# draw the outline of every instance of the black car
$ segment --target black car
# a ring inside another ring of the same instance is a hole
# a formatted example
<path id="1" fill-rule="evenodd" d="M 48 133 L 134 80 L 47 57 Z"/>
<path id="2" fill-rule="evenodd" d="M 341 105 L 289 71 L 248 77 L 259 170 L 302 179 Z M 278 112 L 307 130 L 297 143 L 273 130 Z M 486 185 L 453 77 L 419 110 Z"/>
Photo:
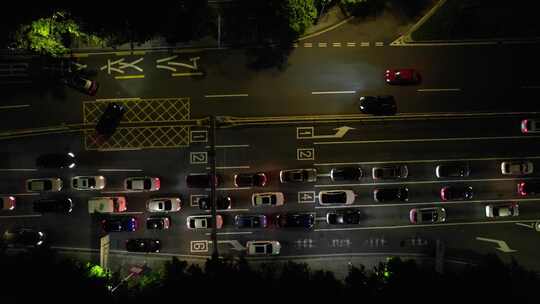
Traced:
<path id="1" fill-rule="evenodd" d="M 468 200 L 473 198 L 473 188 L 469 186 L 445 186 L 447 187 L 443 187 L 440 191 L 440 194 L 441 200 L 445 201 L 452 200 Z"/>
<path id="2" fill-rule="evenodd" d="M 71 198 L 67 198 L 63 199 L 45 199 L 34 201 L 33 208 L 34 212 L 44 213 L 48 212 L 59 213 L 71 213 L 73 207 L 73 203 Z"/>
<path id="3" fill-rule="evenodd" d="M 126 110 L 124 106 L 120 104 L 116 103 L 109 103 L 103 114 L 101 116 L 96 126 L 96 132 L 103 137 L 108 138 L 113 135 L 117 128 Z"/>
<path id="4" fill-rule="evenodd" d="M 234 185 L 237 187 L 263 187 L 267 185 L 268 179 L 267 174 L 263 172 L 258 172 L 260 173 L 246 173 L 238 174 L 234 175 Z"/>
<path id="5" fill-rule="evenodd" d="M 468 177 L 470 174 L 470 168 L 468 164 L 446 164 L 444 165 L 438 165 L 435 170 L 437 179 L 438 178 L 459 177 Z"/>
<path id="6" fill-rule="evenodd" d="M 408 188 L 406 187 L 400 187 L 396 188 L 390 188 L 374 189 L 373 192 L 374 201 L 378 202 L 395 201 L 408 201 Z"/>
<path id="7" fill-rule="evenodd" d="M 216 208 L 219 210 L 230 209 L 231 207 L 232 202 L 232 198 L 229 196 L 221 196 L 216 198 Z M 199 205 L 199 208 L 203 210 L 209 210 L 211 209 L 211 205 L 212 203 L 209 197 L 203 197 L 198 200 Z"/>
<path id="8" fill-rule="evenodd" d="M 127 217 L 116 217 L 102 220 L 102 227 L 105 232 L 116 232 L 131 231 L 135 231 L 138 226 L 138 222 L 135 217 L 131 217 L 125 216 Z"/>
<path id="9" fill-rule="evenodd" d="M 333 168 L 330 173 L 331 180 L 334 181 L 356 181 L 360 180 L 363 175 L 363 171 L 358 167 L 344 167 L 340 168 Z"/>
<path id="10" fill-rule="evenodd" d="M 267 222 L 267 217 L 264 215 L 236 215 L 234 219 L 234 223 L 237 228 L 266 228 L 268 223 Z"/>
<path id="11" fill-rule="evenodd" d="M 286 228 L 304 228 L 309 229 L 313 228 L 314 224 L 315 218 L 314 214 L 308 213 L 296 213 L 294 214 L 290 213 L 288 214 L 278 214 L 276 217 L 276 223 L 279 227 Z"/>
<path id="12" fill-rule="evenodd" d="M 186 183 L 188 188 L 210 188 L 212 180 L 214 181 L 215 187 L 218 187 L 221 183 L 222 179 L 220 175 L 217 175 L 212 178 L 212 174 L 189 174 L 186 178 Z"/>
<path id="13" fill-rule="evenodd" d="M 151 217 L 147 218 L 146 223 L 146 228 L 150 230 L 162 230 L 169 229 L 170 227 L 171 221 L 170 217 L 166 216 L 154 216 L 156 217 Z"/>
<path id="14" fill-rule="evenodd" d="M 390 179 L 407 178 L 408 176 L 408 167 L 405 165 L 389 165 L 387 166 L 377 167 L 373 167 L 372 170 L 372 175 L 373 179 Z"/>
<path id="15" fill-rule="evenodd" d="M 64 83 L 70 87 L 82 93 L 92 96 L 94 96 L 97 92 L 99 85 L 96 81 L 88 79 L 84 77 L 78 73 L 73 73 L 64 79 Z"/>
<path id="16" fill-rule="evenodd" d="M 396 103 L 393 96 L 387 95 L 381 96 L 364 96 L 360 97 L 359 102 L 359 108 L 361 112 L 365 114 L 382 115 L 392 115 L 396 114 L 397 110 Z"/>
<path id="17" fill-rule="evenodd" d="M 139 239 L 130 239 L 126 241 L 126 250 L 132 252 L 159 252 L 161 248 L 161 241 L 156 239 L 146 239 L 143 238 Z"/>
<path id="18" fill-rule="evenodd" d="M 18 228 L 20 229 L 8 230 L 3 234 L 3 242 L 9 246 L 16 247 L 30 247 L 35 248 L 44 246 L 46 241 L 46 235 L 44 232 L 40 231 L 30 228 Z"/>
<path id="19" fill-rule="evenodd" d="M 339 225 L 358 224 L 360 223 L 361 215 L 362 214 L 358 211 L 346 210 L 348 211 L 339 211 L 331 212 L 327 213 L 326 218 L 327 224 L 334 225 Z"/>
<path id="20" fill-rule="evenodd" d="M 70 168 L 74 168 L 76 165 L 76 158 L 73 152 L 67 153 L 57 153 L 45 154 L 38 157 L 36 161 L 36 166 L 39 168 L 49 169 Z"/>

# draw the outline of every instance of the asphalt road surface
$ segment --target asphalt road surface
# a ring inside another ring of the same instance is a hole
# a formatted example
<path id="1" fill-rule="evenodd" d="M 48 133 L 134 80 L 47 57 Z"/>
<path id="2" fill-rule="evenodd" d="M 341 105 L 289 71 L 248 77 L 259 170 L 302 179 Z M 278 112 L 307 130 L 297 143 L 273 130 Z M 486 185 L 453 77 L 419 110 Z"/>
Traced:
<path id="1" fill-rule="evenodd" d="M 42 229 L 48 233 L 51 246 L 67 248 L 99 248 L 101 216 L 90 215 L 86 210 L 89 197 L 123 195 L 127 197 L 128 213 L 138 218 L 141 227 L 135 232 L 110 234 L 112 249 L 124 250 L 124 240 L 136 237 L 153 237 L 163 240 L 163 252 L 198 255 L 211 254 L 210 230 L 191 231 L 186 228 L 186 216 L 209 213 L 196 207 L 197 197 L 209 195 L 211 189 L 188 189 L 184 180 L 187 174 L 208 172 L 210 147 L 207 125 L 183 126 L 183 122 L 212 115 L 234 117 L 216 131 L 216 164 L 225 181 L 217 190 L 218 195 L 229 195 L 233 198 L 232 209 L 218 211 L 224 218 L 224 227 L 218 231 L 220 254 L 245 255 L 245 242 L 251 240 L 278 240 L 282 245 L 282 256 L 305 256 L 372 252 L 387 253 L 432 253 L 438 242 L 444 244 L 447 256 L 466 259 L 482 253 L 496 252 L 506 259 L 512 257 L 531 268 L 539 269 L 537 241 L 540 234 L 532 226 L 540 220 L 539 196 L 519 197 L 516 191 L 517 182 L 539 179 L 539 172 L 526 176 L 503 176 L 500 171 L 501 160 L 529 159 L 540 169 L 540 135 L 520 133 L 520 123 L 523 118 L 536 118 L 540 112 L 536 95 L 540 86 L 536 56 L 540 46 L 533 44 L 468 46 L 332 48 L 299 48 L 294 50 L 285 69 L 256 72 L 245 67 L 246 59 L 243 52 L 234 50 L 212 50 L 175 54 L 164 53 L 91 55 L 79 59 L 79 63 L 98 71 L 99 93 L 94 98 L 63 87 L 41 86 L 39 77 L 28 77 L 29 84 L 4 84 L 0 120 L 3 141 L 0 156 L 0 193 L 17 197 L 17 210 L 0 213 L 0 232 L 12 227 L 27 226 Z M 272 223 L 268 229 L 236 229 L 232 223 L 236 214 L 266 214 L 272 221 L 278 213 L 305 212 L 315 214 L 316 222 L 312 230 L 278 228 Z M 164 232 L 145 229 L 145 204 L 150 197 L 181 196 L 182 211 L 170 214 L 173 226 Z M 108 144 L 93 143 L 93 124 L 110 98 L 126 104 L 128 116 Z M 391 117 L 372 117 L 358 113 L 357 98 L 366 94 L 392 94 L 398 102 L 398 115 Z M 43 153 L 73 151 L 79 159 L 76 168 L 63 170 L 36 170 L 35 159 Z M 73 199 L 75 206 L 71 215 L 40 214 L 32 212 L 32 202 L 39 198 L 67 196 Z M 385 68 L 414 67 L 422 73 L 422 84 L 415 86 L 388 86 L 382 78 Z M 410 208 L 444 206 L 448 221 L 439 224 L 411 225 L 408 220 Z M 61 177 L 67 187 L 59 193 L 33 194 L 25 192 L 25 179 L 38 177 Z M 354 205 L 334 207 L 321 206 L 316 198 L 320 190 L 346 189 L 355 191 Z M 316 167 L 318 175 L 317 182 L 291 185 L 279 183 L 279 170 Z M 160 191 L 139 193 L 123 190 L 123 179 L 132 176 L 158 176 L 162 184 Z M 103 191 L 75 191 L 68 186 L 71 178 L 77 175 L 105 175 L 108 184 Z M 372 189 L 407 185 L 409 192 L 409 202 L 378 203 L 373 201 Z M 410 176 L 402 180 L 372 180 L 371 168 L 385 164 L 407 164 Z M 235 188 L 232 175 L 239 172 L 266 172 L 270 177 L 269 186 L 262 188 Z M 326 212 L 343 208 L 361 211 L 362 219 L 359 225 L 333 226 L 325 222 Z M 447 184 L 473 186 L 473 200 L 441 202 L 438 191 Z M 255 208 L 250 204 L 253 192 L 284 192 L 286 203 L 281 207 Z M 469 163 L 472 175 L 462 178 L 435 178 L 435 166 L 445 163 Z M 357 182 L 332 182 L 329 177 L 330 169 L 344 166 L 359 166 L 366 174 Z M 521 215 L 499 219 L 486 218 L 484 209 L 487 204 L 503 204 L 518 202 Z M 36 136 L 19 136 L 18 129 L 51 129 Z M 39 60 L 26 59 L 32 69 L 39 69 Z M 184 63 L 163 68 L 168 60 Z M 344 134 L 339 134 L 340 127 L 348 127 Z"/>

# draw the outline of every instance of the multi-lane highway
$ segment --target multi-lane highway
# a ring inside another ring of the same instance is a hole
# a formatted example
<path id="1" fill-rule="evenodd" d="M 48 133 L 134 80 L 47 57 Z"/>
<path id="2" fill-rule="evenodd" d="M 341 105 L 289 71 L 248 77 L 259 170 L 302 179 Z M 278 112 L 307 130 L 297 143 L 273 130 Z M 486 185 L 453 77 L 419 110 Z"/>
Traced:
<path id="1" fill-rule="evenodd" d="M 243 53 L 232 50 L 211 50 L 180 53 L 100 54 L 80 58 L 78 62 L 99 71 L 97 79 L 101 87 L 95 99 L 61 87 L 35 89 L 39 78 L 30 79 L 34 84 L 6 86 L 0 118 L 3 141 L 0 162 L 0 193 L 17 197 L 17 209 L 0 214 L 0 230 L 18 226 L 38 227 L 48 233 L 51 246 L 66 248 L 99 248 L 101 217 L 88 214 L 86 203 L 89 197 L 126 195 L 129 213 L 140 219 L 141 227 L 136 232 L 110 233 L 111 249 L 124 250 L 124 240 L 136 237 L 150 237 L 162 239 L 164 253 L 207 255 L 211 253 L 210 230 L 191 231 L 186 228 L 186 216 L 205 213 L 196 206 L 196 198 L 210 194 L 210 189 L 187 189 L 185 178 L 188 173 L 204 173 L 210 170 L 210 142 L 207 117 L 216 114 L 222 123 L 216 134 L 216 160 L 218 172 L 225 182 L 216 189 L 218 194 L 233 197 L 232 209 L 217 212 L 224 217 L 224 228 L 217 231 L 221 254 L 244 254 L 246 240 L 278 240 L 282 245 L 282 256 L 346 254 L 375 252 L 392 254 L 409 253 L 432 253 L 437 242 L 444 244 L 446 253 L 449 257 L 468 259 L 474 254 L 498 252 L 505 258 L 514 257 L 531 268 L 538 269 L 536 241 L 540 235 L 533 227 L 540 218 L 540 196 L 518 197 L 516 183 L 540 178 L 537 172 L 525 177 L 501 175 L 500 161 L 528 159 L 540 168 L 539 135 L 520 133 L 520 123 L 523 118 L 536 118 L 540 112 L 536 100 L 540 79 L 535 71 L 539 63 L 530 60 L 539 50 L 535 44 L 485 45 L 418 47 L 312 48 L 299 47 L 292 53 L 286 70 L 255 72 L 246 68 Z M 272 223 L 268 229 L 235 229 L 232 218 L 238 214 L 265 214 L 271 219 L 284 212 L 307 212 L 315 214 L 316 222 L 312 230 L 278 228 Z M 326 213 L 343 207 L 320 206 L 317 196 L 320 190 L 346 189 L 355 191 L 355 203 L 345 208 L 360 211 L 362 215 L 360 225 L 333 226 L 326 223 Z M 182 210 L 171 215 L 172 227 L 162 232 L 145 229 L 145 204 L 149 197 L 170 196 L 182 197 Z M 92 129 L 104 106 L 113 99 L 129 109 L 120 128 L 108 143 L 95 144 Z M 398 116 L 372 117 L 358 113 L 357 96 L 365 94 L 393 94 L 398 104 Z M 52 170 L 36 169 L 35 159 L 43 153 L 69 151 L 78 155 L 78 164 L 75 169 Z M 40 197 L 71 197 L 75 205 L 71 215 L 38 214 L 32 211 L 32 202 Z M 419 70 L 423 77 L 420 85 L 400 87 L 384 84 L 383 73 L 388 67 L 411 67 Z M 25 191 L 25 179 L 36 177 L 61 177 L 66 187 L 60 194 L 32 194 Z M 445 207 L 447 214 L 446 223 L 413 225 L 409 221 L 409 209 L 432 206 Z M 123 179 L 130 176 L 156 176 L 161 178 L 161 189 L 156 192 L 135 193 L 123 190 Z M 279 183 L 279 170 L 295 168 L 317 168 L 317 182 L 291 185 Z M 70 178 L 77 175 L 105 175 L 108 184 L 103 191 L 78 191 L 68 188 Z M 262 188 L 236 188 L 231 178 L 237 172 L 266 172 L 270 177 L 269 186 Z M 409 202 L 378 203 L 373 201 L 372 189 L 397 186 L 409 187 Z M 409 177 L 402 180 L 373 180 L 371 168 L 384 164 L 406 164 L 409 169 Z M 485 218 L 485 204 L 519 202 L 520 216 L 500 219 Z M 264 208 L 251 206 L 252 192 L 280 191 L 285 195 L 285 206 Z M 473 200 L 440 202 L 439 190 L 446 185 L 473 186 Z M 435 166 L 446 163 L 468 163 L 471 169 L 471 176 L 460 178 L 436 178 Z M 354 182 L 332 182 L 328 176 L 331 168 L 356 165 L 364 171 L 364 177 Z M 43 131 L 42 135 L 20 136 L 16 130 L 33 129 Z M 176 71 L 160 68 L 168 61 L 184 62 Z M 119 72 L 109 65 L 121 59 L 132 64 L 122 66 Z M 497 241 L 504 241 L 507 247 L 498 247 Z"/>

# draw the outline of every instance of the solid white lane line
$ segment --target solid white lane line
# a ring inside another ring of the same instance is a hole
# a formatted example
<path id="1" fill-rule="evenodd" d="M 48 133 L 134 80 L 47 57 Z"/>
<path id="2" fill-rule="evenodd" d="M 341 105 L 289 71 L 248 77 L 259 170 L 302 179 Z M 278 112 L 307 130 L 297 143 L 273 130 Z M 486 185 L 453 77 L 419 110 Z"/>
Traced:
<path id="1" fill-rule="evenodd" d="M 236 234 L 241 235 L 251 234 L 254 232 L 248 231 L 250 232 L 218 232 L 215 234 L 220 235 L 238 235 Z M 205 235 L 211 235 L 211 233 L 205 233 Z"/>
<path id="2" fill-rule="evenodd" d="M 0 110 L 7 109 L 13 109 L 29 107 L 31 106 L 28 104 L 24 104 L 26 105 L 18 105 L 4 106 L 0 106 Z"/>
<path id="3" fill-rule="evenodd" d="M 142 148 L 138 148 L 137 147 L 133 148 L 113 148 L 101 149 L 97 149 L 97 151 L 102 152 L 106 152 L 123 151 L 137 151 L 142 150 Z"/>
<path id="4" fill-rule="evenodd" d="M 21 215 L 5 216 L 0 216 L 0 218 L 25 218 L 40 217 L 43 215 L 39 214 L 29 214 L 27 215 Z"/>
<path id="5" fill-rule="evenodd" d="M 487 182 L 508 181 L 527 180 L 534 179 L 537 177 L 518 177 L 514 178 L 503 178 L 481 179 L 466 179 L 444 180 L 436 180 L 414 181 L 409 181 L 383 182 L 362 183 L 352 184 L 324 184 L 314 185 L 315 188 L 334 187 L 344 187 L 367 186 L 383 186 L 387 185 L 420 184 L 431 184 L 454 183 L 481 182 Z"/>
<path id="6" fill-rule="evenodd" d="M 378 164 L 401 163 L 426 163 L 447 162 L 470 161 L 480 161 L 503 160 L 511 160 L 534 159 L 540 159 L 540 156 L 527 156 L 523 157 L 508 157 L 504 158 L 502 157 L 480 158 L 468 158 L 456 159 L 424 160 L 406 160 L 384 161 L 358 162 L 352 162 L 330 163 L 316 163 L 312 165 L 316 166 L 331 166 L 354 165 L 367 165 Z"/>
<path id="7" fill-rule="evenodd" d="M 540 85 L 535 85 L 531 86 L 523 86 L 520 88 L 525 89 L 540 89 Z"/>
<path id="8" fill-rule="evenodd" d="M 99 249 L 86 248 L 78 247 L 57 246 L 52 246 L 49 248 L 60 250 L 65 250 L 82 251 L 99 252 Z"/>
<path id="9" fill-rule="evenodd" d="M 11 194 L 0 194 L 0 196 L 33 196 L 40 195 L 40 193 L 15 193 Z"/>
<path id="10" fill-rule="evenodd" d="M 437 92 L 454 91 L 461 91 L 461 89 L 459 88 L 443 88 L 441 89 L 419 89 L 416 91 L 421 92 Z"/>
<path id="11" fill-rule="evenodd" d="M 528 224 L 520 223 L 516 223 L 516 225 L 525 227 L 530 228 L 534 228 L 534 224 Z"/>
<path id="12" fill-rule="evenodd" d="M 0 169 L 0 171 L 37 171 L 37 169 L 28 169 L 30 168 L 26 169 L 22 168 L 23 169 Z"/>
<path id="13" fill-rule="evenodd" d="M 509 201 L 522 203 L 523 202 L 535 202 L 540 201 L 540 198 L 530 199 L 511 198 L 509 199 L 502 199 L 480 200 L 472 200 L 454 201 L 450 201 L 442 202 L 444 201 L 422 202 L 414 202 L 392 203 L 363 204 L 350 205 L 332 206 L 316 206 L 315 209 L 332 209 L 355 208 L 367 208 L 390 207 L 410 206 L 431 205 L 443 205 L 464 204 L 487 203 L 507 202 Z"/>
<path id="14" fill-rule="evenodd" d="M 251 167 L 249 166 L 230 166 L 226 167 L 216 167 L 217 170 L 221 170 L 236 169 L 248 169 Z M 211 167 L 206 167 L 207 170 L 211 169 Z"/>
<path id="15" fill-rule="evenodd" d="M 316 91 L 312 92 L 312 95 L 317 95 L 334 94 L 352 94 L 357 93 L 354 91 Z"/>
<path id="16" fill-rule="evenodd" d="M 205 98 L 218 98 L 235 97 L 247 97 L 250 95 L 246 94 L 220 94 L 216 95 L 204 95 Z"/>
<path id="17" fill-rule="evenodd" d="M 140 169 L 98 169 L 98 171 L 103 172 L 140 172 L 144 170 Z"/>
<path id="18" fill-rule="evenodd" d="M 385 226 L 359 227 L 343 228 L 327 228 L 313 229 L 317 232 L 322 231 L 342 231 L 365 230 L 388 229 L 397 229 L 418 228 L 435 227 L 454 226 L 473 225 L 496 224 L 505 224 L 521 222 L 535 222 L 539 220 L 507 220 L 505 221 L 486 221 L 472 222 L 450 223 L 428 224 L 413 224 L 407 225 Z"/>
<path id="19" fill-rule="evenodd" d="M 216 145 L 215 148 L 248 148 L 251 146 L 248 144 L 240 144 L 236 145 Z M 212 147 L 208 145 L 204 147 L 207 149 L 211 148 Z"/>
<path id="20" fill-rule="evenodd" d="M 216 188 L 216 190 L 223 191 L 242 190 L 251 189 L 251 187 L 233 187 L 229 188 L 223 187 L 225 188 Z M 206 189 L 204 190 L 210 191 L 209 187 L 208 189 Z"/>
<path id="21" fill-rule="evenodd" d="M 218 213 L 227 212 L 242 212 L 249 211 L 249 209 L 218 209 L 216 210 Z M 205 210 L 206 213 L 210 213 L 212 211 L 210 210 Z"/>
<path id="22" fill-rule="evenodd" d="M 334 142 L 315 142 L 314 145 L 324 145 L 347 144 L 362 144 L 385 143 L 395 143 L 418 142 L 434 142 L 457 141 L 463 141 L 486 140 L 500 140 L 523 139 L 536 139 L 540 138 L 540 135 L 532 135 L 530 136 L 504 136 L 482 137 L 467 137 L 445 138 L 431 138 L 409 139 L 383 140 L 346 141 Z"/>

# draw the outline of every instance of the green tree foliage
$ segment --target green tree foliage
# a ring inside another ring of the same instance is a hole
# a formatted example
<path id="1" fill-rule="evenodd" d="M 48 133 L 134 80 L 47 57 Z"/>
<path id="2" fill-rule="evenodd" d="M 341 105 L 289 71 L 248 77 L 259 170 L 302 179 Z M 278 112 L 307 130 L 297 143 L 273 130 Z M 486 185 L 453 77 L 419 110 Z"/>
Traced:
<path id="1" fill-rule="evenodd" d="M 1 271 L 0 282 L 0 303 L 35 303 L 37 299 L 39 302 L 72 303 L 75 298 L 82 299 L 86 303 L 105 303 L 112 300 L 108 287 L 109 282 L 108 278 L 97 276 L 91 274 L 89 265 L 74 260 L 61 258 L 47 248 L 28 252 L 22 252 L 17 254 L 0 252 L 0 267 Z"/>
<path id="2" fill-rule="evenodd" d="M 45 18 L 40 18 L 31 22 L 30 24 L 24 24 L 20 26 L 15 35 L 15 41 L 18 48 L 30 50 L 37 53 L 47 55 L 54 57 L 58 57 L 68 52 L 71 40 L 77 38 L 83 38 L 90 41 L 99 42 L 100 39 L 96 36 L 87 34 L 82 32 L 78 24 L 72 19 L 66 11 L 59 11 L 54 13 L 50 16 Z"/>

